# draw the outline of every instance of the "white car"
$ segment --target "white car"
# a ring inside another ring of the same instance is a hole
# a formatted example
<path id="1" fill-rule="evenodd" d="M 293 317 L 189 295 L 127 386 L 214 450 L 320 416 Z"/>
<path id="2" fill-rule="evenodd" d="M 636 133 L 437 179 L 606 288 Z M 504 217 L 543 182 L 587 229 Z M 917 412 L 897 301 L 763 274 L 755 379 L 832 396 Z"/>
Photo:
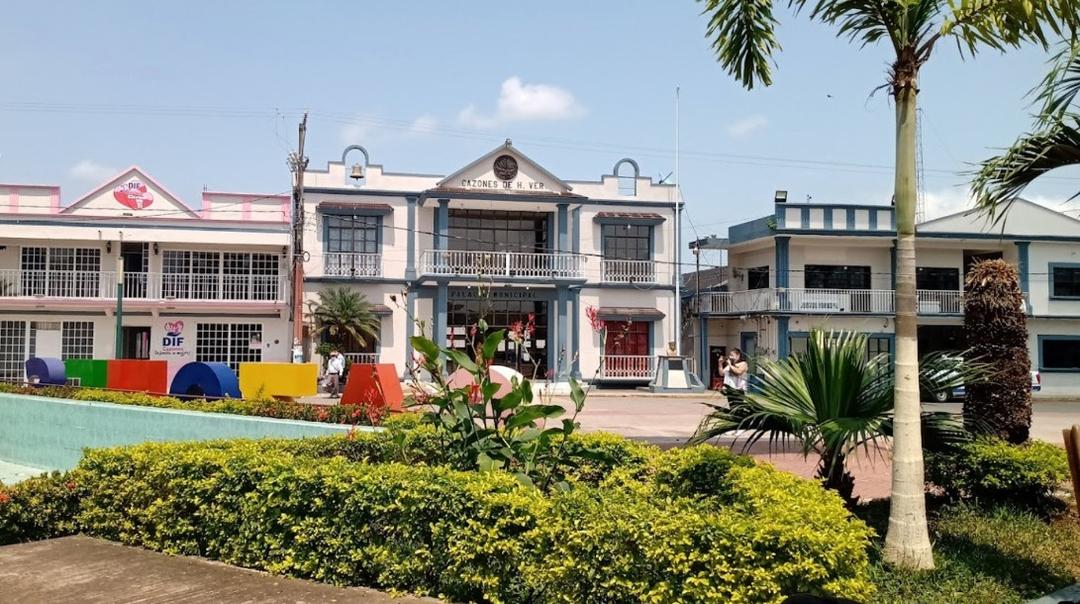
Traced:
<path id="1" fill-rule="evenodd" d="M 966 387 L 962 385 L 957 387 L 953 388 L 951 392 L 945 391 L 936 392 L 931 395 L 934 401 L 942 403 L 952 400 L 963 400 L 966 396 Z M 1039 371 L 1035 370 L 1030 370 L 1031 384 L 1031 392 L 1041 392 L 1041 375 Z M 958 358 L 955 360 L 963 360 Z"/>

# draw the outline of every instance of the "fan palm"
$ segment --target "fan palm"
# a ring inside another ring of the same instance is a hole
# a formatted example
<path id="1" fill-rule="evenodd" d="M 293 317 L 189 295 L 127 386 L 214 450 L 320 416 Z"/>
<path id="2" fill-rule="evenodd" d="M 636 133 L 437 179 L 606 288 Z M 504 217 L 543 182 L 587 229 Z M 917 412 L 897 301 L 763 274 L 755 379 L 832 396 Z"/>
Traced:
<path id="1" fill-rule="evenodd" d="M 982 49 L 1004 50 L 1027 42 L 1046 46 L 1048 37 L 1064 35 L 1074 40 L 1080 27 L 1080 0 L 815 0 L 788 0 L 788 5 L 797 12 L 810 6 L 808 18 L 838 27 L 837 33 L 863 46 L 884 42 L 893 51 L 884 84 L 895 101 L 895 150 L 894 199 L 896 208 L 897 254 L 895 310 L 896 360 L 893 472 L 889 524 L 883 557 L 889 562 L 911 568 L 933 568 L 933 560 L 926 519 L 919 405 L 915 275 L 916 137 L 916 101 L 920 71 L 941 40 L 953 38 L 961 52 L 970 55 Z M 781 49 L 775 35 L 777 21 L 772 0 L 702 0 L 708 20 L 707 32 L 720 65 L 747 88 L 772 82 L 773 55 Z"/>
<path id="2" fill-rule="evenodd" d="M 736 431 L 748 431 L 743 440 L 746 449 L 767 436 L 770 446 L 790 440 L 798 442 L 805 456 L 818 455 L 817 475 L 825 485 L 851 502 L 854 480 L 846 465 L 847 458 L 861 447 L 868 452 L 875 445 L 894 434 L 894 372 L 886 355 L 867 356 L 866 335 L 855 332 L 824 332 L 819 330 L 810 333 L 805 352 L 777 361 L 763 359 L 760 363 L 761 385 L 755 392 L 733 398 L 730 407 L 709 404 L 713 411 L 702 421 L 692 441 L 701 442 Z M 928 393 L 947 391 L 980 378 L 985 368 L 978 362 L 958 362 L 939 352 L 923 357 L 920 374 L 921 387 Z M 951 413 L 927 412 L 922 414 L 922 433 L 929 448 L 939 448 L 968 439 L 962 419 Z"/>
<path id="3" fill-rule="evenodd" d="M 329 288 L 318 292 L 318 300 L 309 302 L 309 314 L 315 323 L 315 332 L 323 338 L 332 340 L 339 345 L 345 346 L 352 342 L 361 347 L 366 346 L 367 342 L 378 338 L 380 322 L 374 311 L 374 306 L 360 293 L 347 287 L 342 286 Z"/>
<path id="4" fill-rule="evenodd" d="M 1002 219 L 1011 205 L 1027 186 L 1047 172 L 1070 165 L 1080 165 L 1080 113 L 1076 103 L 1080 88 L 1080 45 L 1067 43 L 1053 61 L 1051 69 L 1039 88 L 1037 98 L 1043 105 L 1036 119 L 1034 131 L 1022 136 L 1004 153 L 983 162 L 972 186 L 977 205 L 995 221 Z M 1073 197 L 1080 196 L 1080 190 Z"/>

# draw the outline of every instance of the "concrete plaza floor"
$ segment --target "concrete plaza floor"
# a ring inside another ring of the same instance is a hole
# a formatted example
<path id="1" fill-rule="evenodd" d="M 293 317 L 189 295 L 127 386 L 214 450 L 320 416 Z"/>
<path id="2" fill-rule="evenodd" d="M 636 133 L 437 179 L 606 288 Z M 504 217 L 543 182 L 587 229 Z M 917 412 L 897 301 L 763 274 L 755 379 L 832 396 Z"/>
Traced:
<path id="1" fill-rule="evenodd" d="M 82 536 L 74 536 L 57 539 L 0 547 L 0 602 L 27 604 L 123 604 L 146 603 L 195 604 L 209 603 L 222 604 L 407 604 L 434 603 L 438 600 L 409 597 L 393 597 L 378 591 L 360 588 L 345 588 L 271 575 L 192 557 L 172 556 Z"/>

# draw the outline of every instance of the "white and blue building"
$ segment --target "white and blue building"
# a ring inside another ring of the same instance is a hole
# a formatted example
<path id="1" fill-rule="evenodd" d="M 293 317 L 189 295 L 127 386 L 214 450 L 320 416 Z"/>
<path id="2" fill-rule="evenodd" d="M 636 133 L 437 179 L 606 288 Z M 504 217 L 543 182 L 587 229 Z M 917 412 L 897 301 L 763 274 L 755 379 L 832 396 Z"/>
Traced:
<path id="1" fill-rule="evenodd" d="M 481 157 L 440 175 L 391 171 L 370 161 L 368 150 L 356 145 L 346 148 L 340 160 L 305 172 L 305 300 L 316 300 L 320 289 L 343 285 L 364 294 L 381 316 L 380 336 L 365 346 L 347 345 L 346 353 L 354 359 L 395 364 L 401 371 L 413 358 L 408 338 L 422 331 L 444 346 L 466 348 L 478 337 L 472 329 L 482 318 L 493 330 L 532 320 L 536 327 L 522 347 L 507 339 L 499 349 L 497 362 L 560 381 L 571 375 L 608 382 L 644 382 L 652 378 L 657 356 L 665 354 L 674 338 L 679 310 L 674 260 L 679 249 L 675 187 L 643 176 L 635 160 L 613 158 L 612 171 L 594 180 L 568 180 L 557 176 L 507 142 Z M 585 313 L 592 307 L 608 325 L 605 337 L 593 331 Z M 308 354 L 314 354 L 315 342 L 307 336 Z"/>
<path id="2" fill-rule="evenodd" d="M 683 348 L 697 357 L 700 376 L 708 384 L 718 376 L 717 360 L 729 349 L 737 346 L 752 356 L 783 358 L 804 348 L 807 334 L 813 328 L 856 330 L 868 334 L 868 353 L 891 353 L 894 349 L 895 221 L 894 207 L 878 205 L 796 204 L 777 198 L 771 213 L 758 219 L 730 227 L 727 238 L 716 241 L 710 247 L 727 250 L 727 282 L 689 302 L 701 317 L 686 328 Z M 1080 396 L 1080 220 L 1028 201 L 1017 199 L 1004 222 L 993 226 L 975 211 L 963 212 L 924 222 L 917 226 L 917 279 L 920 352 L 963 349 L 964 276 L 973 261 L 1000 257 L 1017 266 L 1028 313 L 1029 345 L 1032 368 L 1041 373 L 1043 395 Z"/>

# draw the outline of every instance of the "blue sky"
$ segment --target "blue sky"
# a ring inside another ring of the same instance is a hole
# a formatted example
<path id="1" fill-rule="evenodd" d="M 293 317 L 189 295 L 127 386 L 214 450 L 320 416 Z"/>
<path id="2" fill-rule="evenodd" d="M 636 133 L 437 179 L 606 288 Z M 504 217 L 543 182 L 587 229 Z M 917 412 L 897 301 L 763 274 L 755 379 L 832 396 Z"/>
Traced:
<path id="1" fill-rule="evenodd" d="M 892 190 L 893 110 L 886 93 L 870 94 L 884 80 L 885 48 L 859 48 L 835 37 L 832 29 L 781 12 L 779 65 L 772 88 L 744 91 L 716 65 L 704 36 L 705 20 L 694 2 L 423 2 L 408 4 L 385 2 L 182 2 L 17 2 L 6 8 L 0 33 L 0 182 L 60 183 L 68 203 L 113 171 L 137 163 L 191 203 L 203 188 L 281 193 L 290 186 L 284 157 L 295 142 L 297 118 L 304 108 L 311 111 L 308 151 L 313 167 L 338 157 L 346 142 L 364 144 L 377 162 L 394 171 L 449 173 L 511 136 L 519 148 L 565 179 L 594 179 L 624 156 L 635 157 L 649 176 L 673 170 L 673 89 L 681 85 L 681 176 L 688 209 L 687 236 L 725 233 L 730 224 L 768 213 L 774 189 L 789 189 L 791 200 L 886 203 Z M 1034 48 L 962 61 L 953 46 L 942 45 L 923 73 L 921 96 L 927 198 L 932 214 L 960 207 L 965 199 L 961 170 L 1010 142 L 1031 123 L 1026 92 L 1044 73 L 1045 53 Z M 1080 171 L 1065 172 L 1030 189 L 1029 196 L 1055 208 L 1080 188 Z"/>

